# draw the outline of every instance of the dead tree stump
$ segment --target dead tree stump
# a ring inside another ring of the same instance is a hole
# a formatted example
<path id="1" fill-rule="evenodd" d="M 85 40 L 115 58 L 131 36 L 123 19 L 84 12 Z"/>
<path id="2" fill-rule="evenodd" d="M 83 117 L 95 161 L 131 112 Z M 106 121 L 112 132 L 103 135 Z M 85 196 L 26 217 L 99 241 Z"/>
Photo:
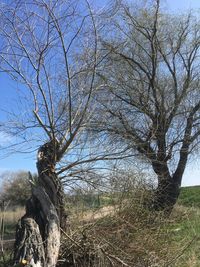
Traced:
<path id="1" fill-rule="evenodd" d="M 37 166 L 38 170 L 38 177 L 37 181 L 34 181 L 32 188 L 32 197 L 27 201 L 26 208 L 26 213 L 20 220 L 17 226 L 16 233 L 16 241 L 14 247 L 14 264 L 22 263 L 26 263 L 30 266 L 35 267 L 55 267 L 57 262 L 60 245 L 60 224 L 64 209 L 63 192 L 61 183 L 55 172 L 56 156 L 56 150 L 54 142 L 49 142 L 39 148 Z"/>

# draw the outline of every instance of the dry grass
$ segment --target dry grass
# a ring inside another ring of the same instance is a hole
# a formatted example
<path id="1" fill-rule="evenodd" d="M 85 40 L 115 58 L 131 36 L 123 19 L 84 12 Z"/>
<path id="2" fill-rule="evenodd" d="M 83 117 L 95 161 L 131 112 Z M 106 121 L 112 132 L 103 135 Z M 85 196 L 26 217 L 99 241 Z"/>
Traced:
<path id="1" fill-rule="evenodd" d="M 4 212 L 0 212 L 0 218 L 4 218 L 5 225 L 7 224 L 11 225 L 9 224 L 16 224 L 19 219 L 25 214 L 25 209 L 20 207 L 19 207 L 17 208 L 16 208 L 12 210 L 8 210 Z"/>
<path id="2" fill-rule="evenodd" d="M 10 248 L 11 248 L 13 244 L 15 236 L 15 233 L 16 225 L 19 219 L 24 215 L 25 211 L 23 208 L 15 208 L 17 209 L 9 210 L 8 210 L 4 212 L 0 212 L 0 224 L 1 234 L 0 238 L 3 243 L 5 249 Z"/>
<path id="3" fill-rule="evenodd" d="M 92 217 L 92 212 L 85 213 L 84 216 L 72 216 L 71 220 L 71 224 L 67 232 L 63 233 L 63 237 L 62 250 L 60 258 L 60 266 L 71 267 L 138 267 L 200 267 L 200 262 L 198 254 L 200 226 L 198 219 L 199 210 L 177 206 L 169 218 L 164 217 L 162 213 L 151 213 L 145 209 L 138 202 L 132 201 L 126 201 L 125 204 L 117 207 L 111 207 L 100 209 L 98 214 L 97 210 Z"/>
<path id="4" fill-rule="evenodd" d="M 90 223 L 95 221 L 106 216 L 110 215 L 110 216 L 116 213 L 117 208 L 118 207 L 109 205 L 98 209 L 85 211 L 81 212 L 78 213 L 71 217 L 71 221 L 76 221 L 80 224 L 81 222 L 85 224 L 86 223 Z"/>
<path id="5" fill-rule="evenodd" d="M 0 236 L 0 266 L 5 267 L 10 266 L 9 264 L 11 257 L 13 249 L 15 234 L 15 227 L 19 219 L 24 215 L 25 211 L 23 208 L 14 208 L 16 209 L 9 210 L 3 211 L 5 212 L 0 212 L 0 227 L 1 231 Z"/>
<path id="6" fill-rule="evenodd" d="M 162 213 L 152 213 L 147 210 L 141 205 L 142 201 L 136 201 L 140 198 L 130 199 L 129 200 L 121 201 L 115 206 L 106 206 L 95 210 L 81 211 L 72 213 L 69 219 L 69 225 L 66 231 L 62 233 L 62 247 L 60 255 L 59 266 L 70 267 L 168 267 L 200 267 L 199 249 L 200 243 L 200 224 L 199 220 L 200 212 L 200 208 L 189 208 L 181 206 L 176 206 L 170 217 L 166 218 Z M 14 225 L 24 213 L 24 209 L 16 209 L 15 211 L 5 211 L 5 225 Z M 4 214 L 0 213 L 0 217 Z"/>

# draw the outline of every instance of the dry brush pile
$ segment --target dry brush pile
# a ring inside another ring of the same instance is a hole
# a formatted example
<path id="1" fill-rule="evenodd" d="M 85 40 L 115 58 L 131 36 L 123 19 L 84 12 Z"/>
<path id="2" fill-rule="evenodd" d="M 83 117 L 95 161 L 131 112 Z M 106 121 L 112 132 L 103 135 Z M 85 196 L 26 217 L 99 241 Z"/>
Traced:
<path id="1" fill-rule="evenodd" d="M 153 213 L 144 208 L 137 197 L 125 201 L 114 207 L 110 214 L 95 217 L 89 220 L 82 220 L 74 217 L 70 223 L 70 226 L 66 232 L 63 231 L 62 247 L 60 255 L 59 267 L 127 267 L 165 267 L 169 266 L 174 267 L 198 266 L 191 263 L 191 255 L 187 253 L 197 243 L 198 235 L 195 231 L 195 226 L 191 235 L 192 227 L 183 233 L 179 226 L 184 222 L 190 223 L 190 211 L 184 208 L 176 207 L 173 213 L 167 218 L 161 213 Z"/>

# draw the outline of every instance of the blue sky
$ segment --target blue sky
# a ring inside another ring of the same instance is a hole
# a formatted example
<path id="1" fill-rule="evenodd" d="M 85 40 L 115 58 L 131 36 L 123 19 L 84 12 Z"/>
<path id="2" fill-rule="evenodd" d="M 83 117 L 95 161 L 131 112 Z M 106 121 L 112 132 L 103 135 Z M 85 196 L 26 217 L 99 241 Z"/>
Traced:
<path id="1" fill-rule="evenodd" d="M 6 121 L 7 114 L 5 113 L 9 112 L 11 113 L 17 110 L 17 104 L 16 104 L 19 97 L 19 95 L 16 84 L 11 80 L 4 74 L 0 72 L 0 90 L 1 94 L 0 101 L 0 121 Z M 30 154 L 25 154 L 17 153 L 8 155 L 6 151 L 2 151 L 0 154 L 0 173 L 6 170 L 12 170 L 10 171 L 21 170 L 25 170 L 35 172 L 36 170 L 35 163 L 36 155 L 32 153 Z M 4 145 L 8 144 L 10 140 L 9 136 L 0 131 L 0 144 Z M 5 156 L 4 158 L 4 154 L 5 152 Z"/>
<path id="2" fill-rule="evenodd" d="M 161 0 L 161 4 L 163 2 L 164 5 L 172 11 L 174 12 L 178 12 L 183 10 L 192 9 L 200 9 L 200 1 L 198 0 Z"/>
<path id="3" fill-rule="evenodd" d="M 36 153 L 31 153 L 29 154 L 14 154 L 4 158 L 0 157 L 0 172 L 7 170 L 25 170 L 35 172 L 36 170 L 35 164 L 36 160 Z M 15 110 L 15 105 L 18 94 L 16 90 L 16 85 L 5 76 L 4 74 L 0 73 L 0 89 L 1 93 L 0 102 L 0 121 L 5 120 L 5 115 L 4 110 Z M 163 9 L 169 10 L 170 12 L 177 13 L 185 11 L 189 9 L 200 10 L 200 0 L 161 0 L 161 5 L 162 3 Z M 183 180 L 183 186 L 189 185 L 193 185 L 200 184 L 200 159 L 191 159 L 185 172 Z M 9 141 L 9 136 L 6 136 L 0 132 L 0 144 Z M 107 1 L 103 1 L 104 3 Z M 99 7 L 99 0 L 98 5 Z"/>

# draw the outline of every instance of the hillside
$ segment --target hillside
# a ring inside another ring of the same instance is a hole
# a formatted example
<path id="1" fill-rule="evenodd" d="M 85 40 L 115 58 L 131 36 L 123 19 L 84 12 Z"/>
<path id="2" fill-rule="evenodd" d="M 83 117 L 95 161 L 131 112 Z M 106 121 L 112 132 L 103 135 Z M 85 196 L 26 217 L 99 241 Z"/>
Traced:
<path id="1" fill-rule="evenodd" d="M 200 186 L 191 186 L 189 187 L 183 187 L 181 188 L 181 192 L 180 194 L 178 203 L 181 205 L 183 205 L 189 207 L 200 207 Z"/>

